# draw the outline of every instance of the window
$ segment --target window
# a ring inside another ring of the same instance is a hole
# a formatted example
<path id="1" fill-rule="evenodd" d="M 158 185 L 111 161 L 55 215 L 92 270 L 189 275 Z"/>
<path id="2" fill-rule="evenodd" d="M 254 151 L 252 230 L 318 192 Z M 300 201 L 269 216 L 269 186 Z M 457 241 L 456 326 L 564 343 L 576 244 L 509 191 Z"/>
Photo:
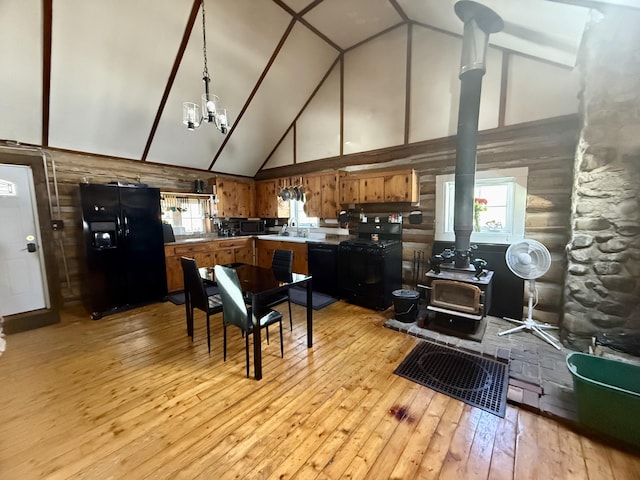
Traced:
<path id="1" fill-rule="evenodd" d="M 304 201 L 290 200 L 290 212 L 289 225 L 293 227 L 302 228 L 317 228 L 319 225 L 319 221 L 318 217 L 308 217 L 304 211 Z"/>
<path id="2" fill-rule="evenodd" d="M 474 230 L 471 235 L 472 242 L 509 244 L 524 237 L 524 229 L 527 192 L 526 187 L 527 181 L 528 167 L 519 168 L 476 172 L 474 199 Z M 454 225 L 455 175 L 442 175 L 436 177 L 436 224 L 435 239 L 442 241 L 455 241 Z"/>
<path id="3" fill-rule="evenodd" d="M 205 219 L 209 217 L 211 206 L 211 200 L 208 196 L 196 197 L 186 197 L 163 193 L 161 198 L 162 220 L 172 226 L 176 234 L 185 234 L 202 233 L 206 231 L 205 223 Z"/>

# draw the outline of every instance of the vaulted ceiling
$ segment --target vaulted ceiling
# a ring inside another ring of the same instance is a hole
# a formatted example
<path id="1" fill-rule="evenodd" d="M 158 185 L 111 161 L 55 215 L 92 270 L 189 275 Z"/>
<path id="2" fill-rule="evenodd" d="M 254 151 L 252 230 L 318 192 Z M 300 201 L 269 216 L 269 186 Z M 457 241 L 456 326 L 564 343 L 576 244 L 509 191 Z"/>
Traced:
<path id="1" fill-rule="evenodd" d="M 205 0 L 208 69 L 212 78 L 211 88 L 228 110 L 231 128 L 225 136 L 206 122 L 196 131 L 188 131 L 182 123 L 182 102 L 199 102 L 203 91 L 203 41 L 201 0 L 1 0 L 0 9 L 0 140 L 94 154 L 254 177 L 332 72 L 339 70 L 345 55 L 405 24 L 461 37 L 462 23 L 454 14 L 453 0 Z M 589 12 L 579 1 L 521 0 L 482 0 L 502 17 L 506 27 L 489 38 L 493 46 L 573 68 Z M 620 4 L 630 0 L 609 0 Z"/>

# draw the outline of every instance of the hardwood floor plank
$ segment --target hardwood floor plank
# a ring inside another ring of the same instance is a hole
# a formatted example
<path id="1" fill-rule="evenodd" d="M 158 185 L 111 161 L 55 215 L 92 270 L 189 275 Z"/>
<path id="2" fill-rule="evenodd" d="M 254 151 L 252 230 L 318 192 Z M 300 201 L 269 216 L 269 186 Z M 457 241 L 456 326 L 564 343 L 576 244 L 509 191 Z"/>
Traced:
<path id="1" fill-rule="evenodd" d="M 455 431 L 462 415 L 465 404 L 455 399 L 450 399 L 442 416 L 430 441 L 417 472 L 416 478 L 425 479 L 431 479 L 438 478 L 445 460 Z"/>
<path id="2" fill-rule="evenodd" d="M 515 446 L 515 442 L 517 429 L 517 422 L 518 410 L 511 405 L 507 405 L 504 421 L 500 422 L 496 431 L 489 472 L 487 478 L 498 480 L 508 480 L 514 478 Z"/>
<path id="3" fill-rule="evenodd" d="M 441 470 L 439 478 L 446 479 L 452 479 L 467 478 L 466 465 L 476 433 L 483 411 L 465 404 L 463 414 L 456 428 Z"/>
<path id="4" fill-rule="evenodd" d="M 449 396 L 434 392 L 427 409 L 419 420 L 414 432 L 407 440 L 404 450 L 396 462 L 389 476 L 390 480 L 410 479 L 416 477 L 421 462 L 426 452 L 428 446 L 438 424 L 450 400 Z"/>
<path id="5" fill-rule="evenodd" d="M 284 358 L 280 357 L 278 336 L 272 333 L 270 345 L 263 343 L 263 381 L 245 378 L 244 341 L 235 329 L 230 330 L 227 362 L 222 361 L 222 328 L 220 316 L 211 318 L 212 352 L 208 354 L 203 317 L 196 317 L 194 342 L 185 335 L 184 307 L 165 302 L 123 312 L 94 321 L 77 308 L 63 311 L 61 324 L 8 336 L 8 349 L 0 359 L 0 476 L 1 480 L 62 479 L 296 478 L 324 480 L 378 478 L 410 479 L 449 478 L 553 478 L 640 478 L 640 456 L 584 436 L 552 420 L 509 406 L 503 420 L 395 375 L 393 370 L 420 340 L 383 327 L 390 313 L 373 311 L 339 301 L 314 313 L 314 347 L 306 348 L 305 308 L 293 305 L 294 329 L 284 328 Z"/>
<path id="6" fill-rule="evenodd" d="M 473 442 L 465 468 L 465 477 L 469 479 L 484 479 L 488 477 L 498 426 L 505 421 L 497 416 L 491 413 L 483 411 L 474 437 Z"/>

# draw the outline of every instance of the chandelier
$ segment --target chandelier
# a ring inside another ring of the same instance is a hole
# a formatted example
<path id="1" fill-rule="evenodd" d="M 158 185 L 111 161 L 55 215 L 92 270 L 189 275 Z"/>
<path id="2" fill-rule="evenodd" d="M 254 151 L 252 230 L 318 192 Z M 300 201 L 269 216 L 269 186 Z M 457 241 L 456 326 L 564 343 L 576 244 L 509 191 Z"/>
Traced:
<path id="1" fill-rule="evenodd" d="M 203 41 L 203 56 L 204 60 L 203 79 L 205 86 L 205 92 L 202 96 L 202 113 L 199 105 L 192 102 L 183 102 L 183 123 L 191 131 L 200 126 L 203 121 L 213 124 L 222 134 L 226 134 L 229 126 L 226 108 L 220 108 L 219 101 L 219 97 L 210 93 L 209 86 L 211 79 L 208 72 L 207 63 L 206 40 L 205 15 L 205 0 L 202 0 L 202 19 Z"/>

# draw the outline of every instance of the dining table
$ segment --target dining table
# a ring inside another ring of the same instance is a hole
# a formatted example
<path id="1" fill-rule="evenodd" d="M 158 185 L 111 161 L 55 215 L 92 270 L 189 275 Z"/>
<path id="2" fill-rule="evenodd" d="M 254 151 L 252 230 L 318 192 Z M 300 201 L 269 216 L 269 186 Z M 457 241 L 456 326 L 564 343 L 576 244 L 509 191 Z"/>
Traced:
<path id="1" fill-rule="evenodd" d="M 223 266 L 234 268 L 238 276 L 244 297 L 251 303 L 254 353 L 254 376 L 256 380 L 262 380 L 262 374 L 261 328 L 256 313 L 260 311 L 262 299 L 296 286 L 306 286 L 306 313 L 307 335 L 307 347 L 312 348 L 313 315 L 312 300 L 312 276 L 299 273 L 280 272 L 271 268 L 242 263 L 231 263 Z M 205 283 L 216 284 L 214 267 L 200 267 L 199 272 Z"/>

